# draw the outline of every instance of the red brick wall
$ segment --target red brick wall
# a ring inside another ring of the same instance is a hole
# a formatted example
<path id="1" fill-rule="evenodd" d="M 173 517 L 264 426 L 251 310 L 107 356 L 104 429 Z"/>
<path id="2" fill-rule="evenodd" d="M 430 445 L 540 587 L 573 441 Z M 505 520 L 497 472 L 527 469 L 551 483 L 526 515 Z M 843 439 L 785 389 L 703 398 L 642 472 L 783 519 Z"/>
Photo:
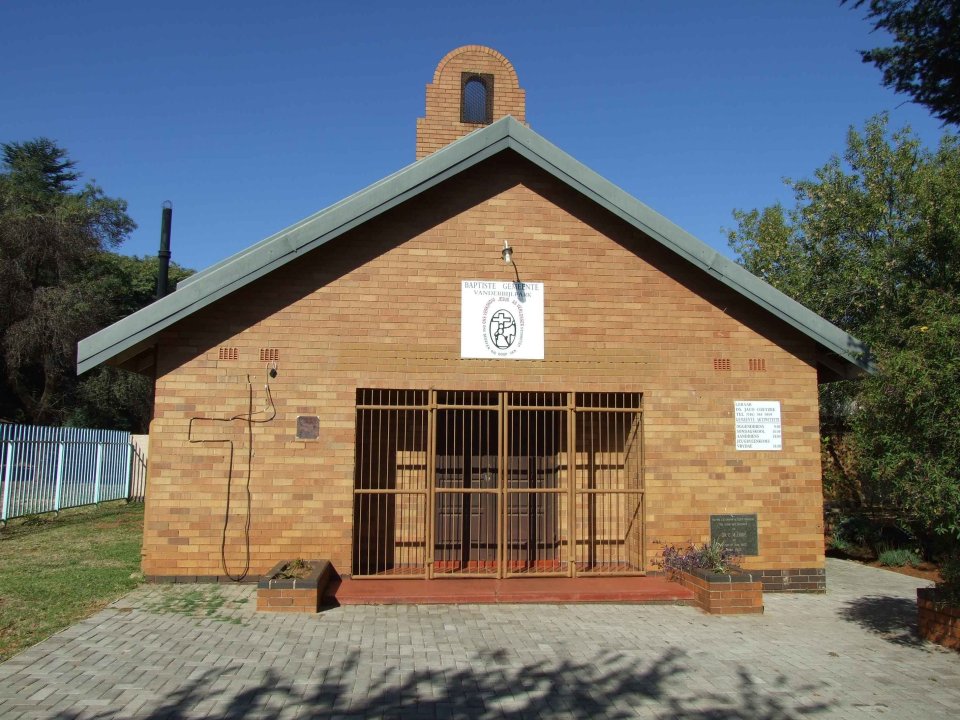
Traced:
<path id="1" fill-rule="evenodd" d="M 320 597 L 315 587 L 311 589 L 258 589 L 257 596 L 257 610 L 275 612 L 297 612 L 316 613 L 320 605 Z"/>
<path id="2" fill-rule="evenodd" d="M 461 122 L 461 74 L 465 72 L 493 75 L 493 122 L 510 114 L 520 122 L 525 122 L 525 92 L 520 88 L 515 70 L 511 64 L 503 55 L 487 47 L 474 45 L 461 47 L 451 52 L 441 60 L 436 69 L 433 82 L 426 86 L 426 116 L 417 120 L 416 158 L 421 159 L 482 126 L 481 125 Z"/>
<path id="3" fill-rule="evenodd" d="M 925 639 L 951 649 L 960 650 L 960 607 L 951 606 L 940 600 L 935 589 L 931 588 L 918 588 L 918 633 Z"/>
<path id="4" fill-rule="evenodd" d="M 163 333 L 160 340 L 145 527 L 144 568 L 148 575 L 221 575 L 220 548 L 227 496 L 227 446 L 190 444 L 186 439 L 191 416 L 231 417 L 248 411 L 248 377 L 252 379 L 255 410 L 265 408 L 266 363 L 259 361 L 259 348 L 279 348 L 278 376 L 270 382 L 278 415 L 270 422 L 256 425 L 251 480 L 250 571 L 261 574 L 279 560 L 294 557 L 330 558 L 340 573 L 350 573 L 356 387 L 643 392 L 644 407 L 647 559 L 655 558 L 656 542 L 708 541 L 710 513 L 758 513 L 760 557 L 747 559 L 745 568 L 823 568 L 822 512 L 816 376 L 812 342 L 515 155 L 496 157 L 219 301 Z M 545 284 L 545 357 L 544 361 L 460 360 L 460 281 L 467 279 L 513 280 L 514 270 L 500 259 L 504 238 L 513 246 L 521 279 Z M 231 573 L 245 565 L 243 534 L 247 453 L 246 424 L 195 422 L 194 437 L 235 441 L 234 474 L 226 554 Z M 739 399 L 778 400 L 782 403 L 783 451 L 736 452 L 732 406 Z M 320 416 L 320 440 L 296 441 L 294 429 L 299 414 Z M 219 360 L 220 346 L 238 348 L 238 360 Z M 750 371 L 750 359 L 765 359 L 765 371 Z M 714 358 L 729 359 L 730 370 L 714 370 Z"/>
<path id="5" fill-rule="evenodd" d="M 706 612 L 712 614 L 762 614 L 764 610 L 763 603 L 763 587 L 759 580 L 747 582 L 741 581 L 730 582 L 731 578 L 725 576 L 720 582 L 712 582 L 699 574 L 675 571 L 672 579 L 693 592 L 695 604 Z"/>

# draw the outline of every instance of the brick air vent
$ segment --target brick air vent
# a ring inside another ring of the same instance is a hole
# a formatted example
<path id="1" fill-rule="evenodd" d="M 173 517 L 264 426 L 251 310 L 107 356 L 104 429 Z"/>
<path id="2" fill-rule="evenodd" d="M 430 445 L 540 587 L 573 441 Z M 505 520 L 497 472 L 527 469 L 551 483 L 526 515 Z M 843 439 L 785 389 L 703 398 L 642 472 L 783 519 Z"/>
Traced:
<path id="1" fill-rule="evenodd" d="M 748 360 L 748 366 L 750 371 L 757 372 L 766 372 L 766 364 L 765 359 L 759 358 L 753 358 Z"/>
<path id="2" fill-rule="evenodd" d="M 260 348 L 259 353 L 260 362 L 275 362 L 279 361 L 279 348 Z"/>
<path id="3" fill-rule="evenodd" d="M 239 350 L 235 347 L 220 347 L 218 359 L 221 360 L 225 360 L 234 361 L 239 359 Z"/>
<path id="4" fill-rule="evenodd" d="M 729 371 L 732 369 L 731 360 L 728 358 L 713 358 L 713 367 L 715 371 Z"/>

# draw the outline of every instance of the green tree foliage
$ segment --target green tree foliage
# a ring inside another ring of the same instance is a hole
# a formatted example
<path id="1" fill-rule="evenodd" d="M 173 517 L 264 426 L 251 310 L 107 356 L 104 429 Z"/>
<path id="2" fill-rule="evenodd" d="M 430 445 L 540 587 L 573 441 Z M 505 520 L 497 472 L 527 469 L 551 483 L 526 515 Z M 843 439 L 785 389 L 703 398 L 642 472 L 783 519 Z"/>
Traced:
<path id="1" fill-rule="evenodd" d="M 126 214 L 125 202 L 107 197 L 93 182 L 75 191 L 74 184 L 79 176 L 65 151 L 46 138 L 22 143 L 9 143 L 2 145 L 3 169 L 0 179 L 0 326 L 8 401 L 13 400 L 27 420 L 38 423 L 56 422 L 62 417 L 64 392 L 72 373 L 72 349 L 77 339 L 105 324 L 105 309 L 88 284 L 80 280 L 90 258 L 109 247 L 117 246 L 136 225 Z"/>
<path id="2" fill-rule="evenodd" d="M 78 380 L 75 372 L 76 341 L 150 302 L 156 277 L 157 260 L 130 258 L 113 253 L 135 227 L 123 200 L 108 197 L 93 182 L 77 187 L 80 176 L 65 150 L 46 138 L 20 143 L 3 143 L 0 173 L 0 418 L 40 424 L 72 423 L 142 430 L 149 415 L 151 389 L 147 380 L 103 369 Z M 175 265 L 171 274 L 174 281 L 189 274 Z"/>
<path id="3" fill-rule="evenodd" d="M 870 119 L 862 132 L 851 128 L 843 157 L 833 157 L 808 180 L 786 181 L 795 193 L 795 206 L 734 212 L 738 227 L 729 232 L 730 245 L 746 268 L 870 345 L 880 372 L 864 381 L 829 384 L 821 390 L 821 423 L 826 451 L 825 480 L 827 493 L 847 501 L 895 506 L 938 531 L 960 535 L 960 338 L 960 143 L 955 135 L 945 135 L 936 151 L 925 149 L 909 129 L 890 133 L 885 115 Z"/>
<path id="4" fill-rule="evenodd" d="M 98 296 L 110 304 L 111 323 L 144 307 L 155 300 L 157 277 L 159 269 L 157 257 L 147 257 L 129 256 L 104 251 L 91 257 L 85 272 L 86 281 L 94 287 Z M 190 276 L 193 272 L 171 261 L 168 275 L 171 288 L 178 282 Z"/>
<path id="5" fill-rule="evenodd" d="M 893 38 L 893 45 L 860 52 L 864 62 L 873 63 L 883 74 L 883 84 L 913 97 L 914 101 L 927 107 L 933 115 L 945 123 L 960 124 L 960 0 L 869 0 L 867 18 L 873 21 L 875 29 L 889 32 Z M 857 0 L 853 3 L 856 8 L 867 4 L 866 0 Z"/>
<path id="6" fill-rule="evenodd" d="M 98 427 L 146 432 L 152 413 L 153 385 L 150 379 L 142 375 L 110 367 L 101 367 L 84 374 L 78 379 L 69 399 L 69 409 L 64 418 L 66 424 L 81 427 Z M 127 256 L 109 252 L 101 252 L 92 257 L 84 275 L 84 280 L 107 310 L 109 324 L 150 304 L 155 298 L 158 261 L 156 257 Z M 171 287 L 193 273 L 175 263 L 170 263 L 169 276 Z"/>
<path id="7" fill-rule="evenodd" d="M 880 496 L 892 498 L 907 517 L 920 518 L 932 529 L 960 539 L 960 298 L 932 293 L 917 309 L 917 325 L 907 329 L 898 348 L 886 354 L 881 373 L 865 382 L 859 396 L 859 408 L 853 419 L 861 473 L 869 477 Z"/>

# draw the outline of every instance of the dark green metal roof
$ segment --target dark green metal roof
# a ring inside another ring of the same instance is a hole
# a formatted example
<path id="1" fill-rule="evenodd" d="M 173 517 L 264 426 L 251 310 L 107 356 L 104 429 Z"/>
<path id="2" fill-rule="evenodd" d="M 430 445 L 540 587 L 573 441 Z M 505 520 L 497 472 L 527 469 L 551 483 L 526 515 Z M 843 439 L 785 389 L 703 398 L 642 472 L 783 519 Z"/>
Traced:
<path id="1" fill-rule="evenodd" d="M 424 191 L 504 150 L 512 150 L 589 198 L 721 282 L 814 340 L 825 350 L 820 360 L 837 377 L 853 377 L 872 371 L 864 344 L 737 265 L 579 162 L 513 118 L 508 116 L 467 136 L 355 194 L 180 282 L 175 292 L 81 341 L 78 346 L 78 374 L 110 360 L 121 362 L 147 349 L 157 333 L 221 298 Z"/>

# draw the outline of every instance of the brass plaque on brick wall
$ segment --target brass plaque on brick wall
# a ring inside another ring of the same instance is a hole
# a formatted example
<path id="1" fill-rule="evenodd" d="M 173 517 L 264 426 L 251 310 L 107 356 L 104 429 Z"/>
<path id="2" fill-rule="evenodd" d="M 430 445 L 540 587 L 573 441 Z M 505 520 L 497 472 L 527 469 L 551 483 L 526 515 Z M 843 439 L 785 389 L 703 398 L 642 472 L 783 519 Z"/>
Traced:
<path id="1" fill-rule="evenodd" d="M 710 515 L 711 542 L 720 541 L 726 546 L 745 556 L 755 556 L 759 554 L 758 545 L 758 527 L 756 514 L 724 514 L 724 515 Z"/>
<path id="2" fill-rule="evenodd" d="M 297 416 L 297 423 L 296 436 L 298 440 L 315 440 L 319 438 L 319 418 L 316 416 Z"/>

